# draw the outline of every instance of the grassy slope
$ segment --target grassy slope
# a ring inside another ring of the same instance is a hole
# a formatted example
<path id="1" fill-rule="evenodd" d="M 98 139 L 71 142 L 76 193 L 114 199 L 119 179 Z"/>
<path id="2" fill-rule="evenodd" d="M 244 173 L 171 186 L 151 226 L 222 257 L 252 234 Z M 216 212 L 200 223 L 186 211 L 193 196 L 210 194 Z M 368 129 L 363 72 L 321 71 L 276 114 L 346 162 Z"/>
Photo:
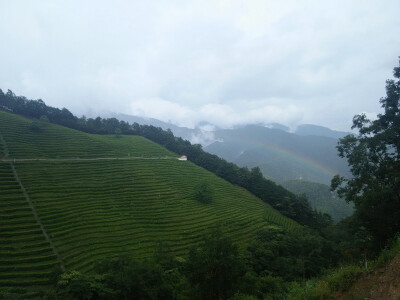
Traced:
<path id="1" fill-rule="evenodd" d="M 396 238 L 390 248 L 383 249 L 375 260 L 369 261 L 366 265 L 364 261 L 360 261 L 350 264 L 341 266 L 328 272 L 319 278 L 309 280 L 302 283 L 295 283 L 291 288 L 287 299 L 306 299 L 310 300 L 327 299 L 345 300 L 364 299 L 374 299 L 378 300 L 385 299 L 399 299 L 400 291 L 400 238 Z"/>
<path id="2" fill-rule="evenodd" d="M 216 224 L 222 224 L 233 240 L 244 246 L 258 228 L 272 223 L 288 228 L 299 228 L 296 223 L 284 217 L 244 189 L 234 186 L 211 173 L 191 163 L 171 159 L 163 160 L 76 161 L 70 162 L 18 162 L 14 163 L 22 182 L 30 197 L 46 230 L 62 258 L 68 270 L 75 269 L 89 272 L 95 260 L 111 257 L 123 252 L 130 253 L 136 257 L 148 257 L 152 255 L 158 242 L 165 242 L 176 255 L 184 255 L 189 247 L 198 243 L 201 235 Z M 105 136 L 91 135 L 48 123 L 40 123 L 40 131 L 33 131 L 30 126 L 32 121 L 23 117 L 0 111 L 0 132 L 9 148 L 10 158 L 22 158 L 115 157 L 140 156 L 156 157 L 177 155 L 144 138 L 135 136 Z M 27 286 L 30 278 L 41 278 L 42 282 L 34 282 L 34 285 L 46 285 L 52 268 L 57 261 L 33 217 L 29 207 L 13 177 L 9 163 L 0 163 L 0 215 L 7 217 L 1 218 L 0 237 L 0 286 Z M 194 200 L 193 191 L 198 183 L 208 181 L 214 189 L 214 201 L 210 204 L 203 204 Z"/>

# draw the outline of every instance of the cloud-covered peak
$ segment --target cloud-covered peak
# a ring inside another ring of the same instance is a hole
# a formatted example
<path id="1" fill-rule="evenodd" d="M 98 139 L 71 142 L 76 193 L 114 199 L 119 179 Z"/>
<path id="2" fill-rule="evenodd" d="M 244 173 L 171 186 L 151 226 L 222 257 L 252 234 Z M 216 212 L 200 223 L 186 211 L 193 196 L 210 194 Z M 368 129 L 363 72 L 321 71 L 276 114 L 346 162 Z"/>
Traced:
<path id="1" fill-rule="evenodd" d="M 135 115 L 154 118 L 180 126 L 192 128 L 196 127 L 201 124 L 205 120 L 211 124 L 224 128 L 230 128 L 236 125 L 242 125 L 252 123 L 261 123 L 265 124 L 269 123 L 280 122 L 293 127 L 297 125 L 301 120 L 303 116 L 303 110 L 295 105 L 287 105 L 265 104 L 269 101 L 259 101 L 259 105 L 251 105 L 246 101 L 236 102 L 235 105 L 212 103 L 193 108 L 187 105 L 177 103 L 158 98 L 150 98 L 146 99 L 141 99 L 131 102 L 130 107 L 130 114 Z"/>

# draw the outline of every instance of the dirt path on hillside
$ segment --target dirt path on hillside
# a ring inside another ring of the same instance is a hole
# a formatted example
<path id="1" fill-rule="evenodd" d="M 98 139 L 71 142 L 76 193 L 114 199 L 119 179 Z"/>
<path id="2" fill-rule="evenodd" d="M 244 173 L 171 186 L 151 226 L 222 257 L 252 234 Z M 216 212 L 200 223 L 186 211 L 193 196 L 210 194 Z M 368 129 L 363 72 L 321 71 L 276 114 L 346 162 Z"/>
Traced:
<path id="1" fill-rule="evenodd" d="M 337 297 L 338 300 L 354 300 L 358 299 L 381 300 L 400 300 L 400 253 L 389 263 L 383 267 L 378 268 L 371 273 L 364 276 L 354 283 L 348 292 Z"/>
<path id="2" fill-rule="evenodd" d="M 113 160 L 167 160 L 171 159 L 175 160 L 179 160 L 179 158 L 177 157 L 168 157 L 170 156 L 162 157 L 109 157 L 87 158 L 8 158 L 8 152 L 5 157 L 6 158 L 0 159 L 0 162 L 8 163 L 21 162 L 32 162 L 36 161 L 41 162 L 41 161 L 48 162 L 63 162 L 88 161 L 92 161 Z"/>
<path id="3" fill-rule="evenodd" d="M 14 176 L 19 185 L 24 196 L 27 201 L 36 221 L 39 225 L 42 232 L 46 240 L 49 244 L 59 263 L 62 270 L 63 271 L 65 272 L 65 267 L 61 257 L 51 239 L 47 233 L 41 221 L 31 200 L 22 183 L 19 177 L 14 165 L 10 163 Z"/>
<path id="4" fill-rule="evenodd" d="M 19 177 L 16 169 L 13 163 L 16 160 L 7 159 L 3 159 L 3 161 L 8 162 L 11 168 L 15 179 L 19 185 L 23 195 L 27 202 L 31 210 L 33 215 L 41 230 L 46 240 L 49 244 L 56 258 L 59 263 L 61 269 L 65 272 L 65 266 L 61 257 L 51 239 L 47 233 L 42 223 L 33 203 L 30 198 Z M 1 134 L 0 136 L 0 143 L 3 145 L 3 149 L 5 157 L 9 156 L 8 146 Z"/>

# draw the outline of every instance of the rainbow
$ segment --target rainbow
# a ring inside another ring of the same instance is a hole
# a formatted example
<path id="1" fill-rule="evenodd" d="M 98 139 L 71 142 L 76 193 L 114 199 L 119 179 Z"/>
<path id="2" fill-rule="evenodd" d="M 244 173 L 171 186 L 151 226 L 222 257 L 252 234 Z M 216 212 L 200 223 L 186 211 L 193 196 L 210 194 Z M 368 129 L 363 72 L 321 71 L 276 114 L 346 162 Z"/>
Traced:
<path id="1" fill-rule="evenodd" d="M 234 139 L 245 143 L 246 144 L 263 148 L 269 151 L 280 155 L 296 161 L 303 165 L 307 166 L 312 169 L 323 173 L 328 176 L 332 177 L 338 173 L 338 172 L 320 163 L 305 156 L 271 144 L 267 144 L 243 138 L 238 139 L 236 138 Z"/>

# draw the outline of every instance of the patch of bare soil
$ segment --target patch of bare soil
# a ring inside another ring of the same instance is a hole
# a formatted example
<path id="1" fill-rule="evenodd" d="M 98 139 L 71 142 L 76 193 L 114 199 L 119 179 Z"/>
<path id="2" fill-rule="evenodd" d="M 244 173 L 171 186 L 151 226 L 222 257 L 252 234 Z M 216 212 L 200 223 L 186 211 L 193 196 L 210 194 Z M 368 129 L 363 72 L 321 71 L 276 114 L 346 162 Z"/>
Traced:
<path id="1" fill-rule="evenodd" d="M 350 290 L 343 294 L 337 296 L 337 300 L 357 300 L 361 299 L 378 300 L 400 300 L 400 253 L 391 262 L 384 266 L 378 268 L 372 272 L 363 276 L 354 283 L 350 289 Z"/>

